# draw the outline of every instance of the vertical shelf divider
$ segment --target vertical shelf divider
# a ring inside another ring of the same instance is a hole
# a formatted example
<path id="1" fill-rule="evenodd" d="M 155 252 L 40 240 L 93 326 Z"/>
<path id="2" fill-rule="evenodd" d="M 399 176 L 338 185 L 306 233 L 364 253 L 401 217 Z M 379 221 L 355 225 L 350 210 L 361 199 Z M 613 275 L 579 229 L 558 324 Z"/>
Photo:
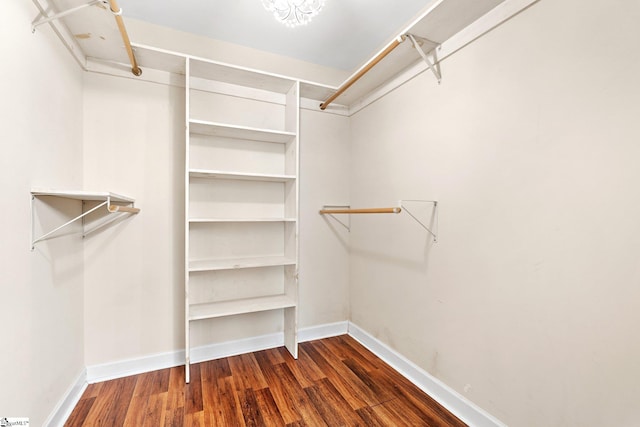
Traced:
<path id="1" fill-rule="evenodd" d="M 185 209 L 184 213 L 185 217 L 185 230 L 184 228 L 185 238 L 184 248 L 185 254 L 184 264 L 185 320 L 185 379 L 186 383 L 190 383 L 190 310 L 189 289 L 190 237 L 190 224 L 189 220 L 190 216 L 189 204 L 190 196 L 190 182 L 189 178 L 190 160 L 190 94 L 191 86 L 190 77 L 191 59 L 187 57 L 185 60 L 185 166 L 184 177 L 185 187 L 184 191 L 185 199 Z"/>

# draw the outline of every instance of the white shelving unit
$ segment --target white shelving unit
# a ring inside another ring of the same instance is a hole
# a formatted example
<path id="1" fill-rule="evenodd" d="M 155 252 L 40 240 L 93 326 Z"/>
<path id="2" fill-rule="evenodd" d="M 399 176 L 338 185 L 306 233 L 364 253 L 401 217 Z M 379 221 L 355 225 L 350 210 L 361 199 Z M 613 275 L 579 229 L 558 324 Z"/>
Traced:
<path id="1" fill-rule="evenodd" d="M 186 382 L 190 380 L 191 329 L 193 322 L 230 316 L 269 311 L 282 311 L 285 347 L 297 359 L 298 247 L 298 159 L 299 99 L 300 83 L 296 80 L 194 58 L 186 58 L 186 105 L 185 230 L 185 316 Z M 245 285 L 237 290 L 239 281 Z M 242 279 L 234 279 L 237 273 Z"/>

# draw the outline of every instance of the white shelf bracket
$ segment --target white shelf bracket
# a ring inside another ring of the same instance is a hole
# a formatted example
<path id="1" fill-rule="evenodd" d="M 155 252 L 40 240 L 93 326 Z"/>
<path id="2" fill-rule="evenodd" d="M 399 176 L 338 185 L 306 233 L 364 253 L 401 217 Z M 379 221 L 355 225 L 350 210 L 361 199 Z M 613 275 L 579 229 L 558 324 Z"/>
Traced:
<path id="1" fill-rule="evenodd" d="M 83 234 L 81 235 L 84 237 L 98 229 L 103 227 L 118 219 L 117 217 L 104 222 L 90 230 L 84 232 L 85 217 L 101 208 L 106 206 L 108 213 L 129 213 L 134 214 L 140 212 L 139 208 L 116 205 L 111 205 L 111 197 L 107 195 L 106 199 L 87 211 L 84 211 L 85 200 L 82 201 L 82 213 L 74 218 L 36 238 L 35 235 L 35 224 L 34 201 L 37 196 L 32 194 L 31 197 L 31 250 L 35 250 L 35 244 L 44 240 L 58 231 L 79 220 L 82 221 Z"/>
<path id="2" fill-rule="evenodd" d="M 400 205 L 403 210 L 430 234 L 433 236 L 433 241 L 437 243 L 438 212 L 437 207 L 438 203 L 437 201 L 419 200 L 401 200 Z M 416 211 L 412 212 L 407 206 L 407 203 L 433 204 L 431 216 L 427 221 L 420 219 Z"/>
<path id="3" fill-rule="evenodd" d="M 346 223 L 340 220 L 336 215 L 332 214 L 326 214 L 329 216 L 337 222 L 342 226 L 349 232 L 350 232 L 350 220 L 351 216 L 349 214 L 347 217 L 347 221 Z M 327 209 L 350 209 L 350 205 L 324 205 L 322 210 Z"/>
<path id="4" fill-rule="evenodd" d="M 441 74 L 439 67 L 437 63 L 437 59 L 433 53 L 434 58 L 433 62 L 426 53 L 425 53 L 414 35 L 407 33 L 406 37 L 410 39 L 414 47 L 425 62 L 436 78 L 439 85 L 442 79 Z"/>
<path id="5" fill-rule="evenodd" d="M 32 33 L 35 32 L 36 28 L 40 25 L 44 24 L 51 21 L 59 19 L 83 9 L 94 5 L 100 3 L 106 4 L 107 2 L 104 0 L 93 0 L 89 2 L 75 7 L 74 7 L 62 12 L 60 12 L 50 16 L 44 16 L 41 12 L 32 23 Z"/>
<path id="6" fill-rule="evenodd" d="M 72 219 L 50 231 L 37 238 L 32 238 L 31 250 L 33 251 L 35 248 L 35 244 L 46 239 L 46 238 L 76 221 L 80 220 L 84 220 L 84 217 L 109 203 L 108 201 L 104 201 L 91 209 Z M 31 212 L 32 232 L 32 236 L 33 236 L 35 224 L 34 215 L 34 210 L 33 201 L 36 196 L 32 196 Z"/>

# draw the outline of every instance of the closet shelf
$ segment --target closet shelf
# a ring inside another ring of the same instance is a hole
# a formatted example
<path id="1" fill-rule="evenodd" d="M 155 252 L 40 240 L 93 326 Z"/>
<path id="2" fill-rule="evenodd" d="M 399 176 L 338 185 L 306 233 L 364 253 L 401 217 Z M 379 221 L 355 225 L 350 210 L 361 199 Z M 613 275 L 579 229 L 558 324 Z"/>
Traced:
<path id="1" fill-rule="evenodd" d="M 270 296 L 242 299 L 210 303 L 196 304 L 190 305 L 189 310 L 189 320 L 191 321 L 215 318 L 243 314 L 287 308 L 296 307 L 296 302 L 291 296 L 283 295 Z"/>
<path id="2" fill-rule="evenodd" d="M 291 132 L 281 131 L 233 125 L 197 120 L 193 119 L 189 121 L 189 130 L 191 135 L 201 135 L 223 137 L 234 139 L 251 140 L 256 141 L 278 143 L 286 143 L 295 139 L 297 133 Z"/>
<path id="3" fill-rule="evenodd" d="M 238 269 L 258 268 L 263 267 L 272 267 L 292 265 L 297 264 L 295 259 L 282 256 L 271 256 L 269 257 L 263 257 L 241 258 L 231 259 L 209 260 L 194 260 L 189 262 L 189 272 L 199 272 L 225 270 Z"/>
<path id="4" fill-rule="evenodd" d="M 260 222 L 296 222 L 296 218 L 191 218 L 188 223 L 231 223 Z"/>
<path id="5" fill-rule="evenodd" d="M 55 190 L 33 189 L 31 192 L 32 196 L 38 197 L 45 196 L 52 196 L 70 199 L 89 201 L 104 201 L 109 200 L 113 202 L 124 203 L 134 203 L 135 199 L 125 196 L 110 192 L 73 191 Z"/>
<path id="6" fill-rule="evenodd" d="M 189 176 L 193 178 L 214 179 L 237 180 L 255 181 L 278 182 L 284 182 L 293 181 L 297 178 L 293 175 L 263 174 L 253 173 L 231 172 L 215 170 L 189 169 Z"/>
<path id="7" fill-rule="evenodd" d="M 140 209 L 133 206 L 135 199 L 114 193 L 107 192 L 74 191 L 33 189 L 31 192 L 31 249 L 35 249 L 35 244 L 46 239 L 58 231 L 79 220 L 83 220 L 86 216 L 99 209 L 105 206 L 108 214 L 119 213 L 136 214 L 140 212 Z M 35 238 L 35 226 L 34 203 L 35 199 L 43 197 L 54 197 L 74 200 L 99 202 L 97 205 L 85 212 L 83 207 L 81 214 L 54 229 L 43 234 L 39 237 Z M 83 230 L 83 237 L 110 222 L 109 221 L 89 230 Z"/>

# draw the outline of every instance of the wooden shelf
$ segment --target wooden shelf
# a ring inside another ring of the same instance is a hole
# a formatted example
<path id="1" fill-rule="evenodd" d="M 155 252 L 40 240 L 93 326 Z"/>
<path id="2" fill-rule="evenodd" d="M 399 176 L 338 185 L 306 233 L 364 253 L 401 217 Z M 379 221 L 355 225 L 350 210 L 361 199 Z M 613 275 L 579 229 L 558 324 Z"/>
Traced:
<path id="1" fill-rule="evenodd" d="M 295 139 L 296 133 L 281 131 L 240 126 L 197 120 L 189 120 L 190 134 L 197 134 L 201 135 L 223 137 L 235 139 L 249 140 L 265 142 L 280 143 L 286 143 Z"/>
<path id="2" fill-rule="evenodd" d="M 256 222 L 267 222 L 271 223 L 276 222 L 296 222 L 296 218 L 191 218 L 188 223 L 233 223 Z"/>
<path id="3" fill-rule="evenodd" d="M 240 269 L 283 266 L 292 265 L 296 264 L 296 260 L 281 256 L 272 256 L 270 257 L 238 258 L 234 259 L 206 260 L 194 260 L 189 262 L 189 272 L 198 272 L 223 270 Z"/>
<path id="4" fill-rule="evenodd" d="M 273 296 L 269 296 L 228 301 L 190 305 L 189 310 L 189 321 L 208 319 L 236 315 L 294 307 L 297 305 L 293 297 L 285 295 L 277 295 Z"/>
<path id="5" fill-rule="evenodd" d="M 190 169 L 189 176 L 193 178 L 214 179 L 237 180 L 255 181 L 276 182 L 284 182 L 293 181 L 297 178 L 292 175 L 261 174 L 253 173 L 230 172 L 215 170 L 194 169 Z"/>

